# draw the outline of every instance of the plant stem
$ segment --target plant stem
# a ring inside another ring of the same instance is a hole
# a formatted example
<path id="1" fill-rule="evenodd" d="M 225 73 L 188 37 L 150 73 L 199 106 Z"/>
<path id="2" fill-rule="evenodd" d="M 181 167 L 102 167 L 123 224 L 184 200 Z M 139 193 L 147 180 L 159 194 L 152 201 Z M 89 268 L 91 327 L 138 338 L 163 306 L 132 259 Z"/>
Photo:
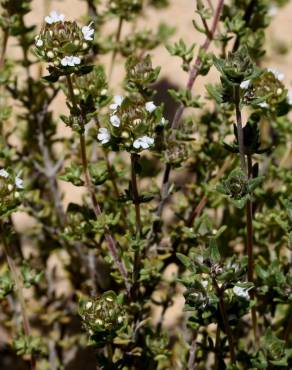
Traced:
<path id="1" fill-rule="evenodd" d="M 4 30 L 3 34 L 2 45 L 0 59 L 0 68 L 3 68 L 5 59 L 6 52 L 8 40 L 9 34 L 8 30 Z"/>
<path id="2" fill-rule="evenodd" d="M 220 335 L 221 329 L 220 331 L 220 327 L 217 323 L 216 333 L 215 346 L 215 360 L 214 369 L 216 370 L 220 370 L 218 369 L 219 359 L 220 342 Z"/>
<path id="3" fill-rule="evenodd" d="M 241 166 L 243 172 L 247 177 L 247 170 L 245 158 L 244 139 L 243 129 L 242 124 L 242 120 L 240 108 L 240 86 L 236 85 L 234 88 L 235 101 L 236 115 L 237 133 L 239 150 Z"/>
<path id="4" fill-rule="evenodd" d="M 193 370 L 195 369 L 196 353 L 197 343 L 196 345 L 197 336 L 197 332 L 195 332 L 194 335 L 194 337 L 191 344 L 189 352 L 188 366 L 188 370 Z"/>
<path id="5" fill-rule="evenodd" d="M 247 199 L 246 209 L 246 213 L 247 235 L 247 243 L 248 265 L 248 281 L 253 283 L 254 260 L 253 251 L 253 227 L 252 220 L 253 216 L 252 205 L 252 201 Z M 251 309 L 252 323 L 254 334 L 256 344 L 259 345 L 258 331 L 257 324 L 257 319 L 256 308 L 253 306 Z M 248 174 L 248 178 L 251 179 L 252 177 L 252 158 L 250 154 L 247 155 Z M 251 300 L 255 300 L 255 293 L 254 289 L 250 289 L 250 296 Z"/>
<path id="6" fill-rule="evenodd" d="M 235 94 L 236 119 L 237 125 L 237 129 L 238 141 L 240 157 L 241 164 L 241 168 L 245 175 L 247 179 L 252 179 L 252 159 L 251 154 L 247 154 L 247 164 L 246 166 L 245 156 L 244 137 L 242 124 L 242 120 L 240 108 L 240 86 L 236 85 L 234 90 Z M 253 252 L 253 229 L 252 220 L 253 216 L 252 207 L 252 201 L 248 198 L 246 205 L 246 216 L 247 244 L 248 266 L 248 281 L 253 282 L 254 259 Z M 258 346 L 258 337 L 257 322 L 256 307 L 251 307 L 252 324 L 254 333 L 255 341 Z M 250 289 L 250 297 L 252 300 L 255 298 L 255 294 L 254 289 Z"/>
<path id="7" fill-rule="evenodd" d="M 31 330 L 27 312 L 26 307 L 25 300 L 23 294 L 23 283 L 21 275 L 19 273 L 11 253 L 10 254 L 10 249 L 7 244 L 5 236 L 6 232 L 4 229 L 2 222 L 1 225 L 1 233 L 4 252 L 15 284 L 18 300 L 20 304 L 21 313 L 23 325 L 24 333 L 27 338 L 31 337 Z M 36 364 L 35 359 L 33 355 L 31 355 L 31 369 L 34 370 L 36 369 Z"/>
<path id="8" fill-rule="evenodd" d="M 131 154 L 131 178 L 132 188 L 133 202 L 135 207 L 136 221 L 136 239 L 139 240 L 141 236 L 142 227 L 141 224 L 141 215 L 140 208 L 139 193 L 138 189 L 137 178 L 135 168 L 136 162 L 137 164 L 138 155 L 134 153 L 135 154 Z M 133 276 L 133 287 L 136 287 L 137 283 L 139 270 L 140 260 L 140 253 L 139 249 L 135 251 L 134 259 Z"/>
<path id="9" fill-rule="evenodd" d="M 208 50 L 212 40 L 214 39 L 216 31 L 219 21 L 224 2 L 224 0 L 219 0 L 217 7 L 215 11 L 210 33 L 207 34 L 204 42 L 200 49 L 206 51 Z M 166 164 L 163 177 L 161 196 L 161 199 L 157 209 L 156 214 L 159 217 L 161 217 L 165 203 L 168 197 L 169 181 L 171 170 L 171 164 Z M 186 87 L 186 91 L 191 91 L 196 80 L 199 74 L 199 70 L 201 65 L 201 60 L 198 54 L 194 66 L 190 69 L 189 78 Z M 175 136 L 175 130 L 177 128 L 182 116 L 185 109 L 185 104 L 181 103 L 178 108 L 174 116 L 173 120 L 169 129 L 173 130 L 172 135 L 172 140 Z"/>
<path id="10" fill-rule="evenodd" d="M 224 299 L 224 291 L 221 290 L 215 278 L 212 279 L 213 285 L 219 298 L 219 308 L 224 326 L 225 330 L 228 340 L 229 344 L 230 354 L 232 364 L 235 364 L 235 355 L 234 342 L 231 330 L 229 324 L 228 319 L 227 312 Z"/>
<path id="11" fill-rule="evenodd" d="M 97 200 L 95 193 L 94 187 L 88 167 L 88 163 L 86 151 L 86 146 L 84 133 L 85 119 L 81 114 L 80 119 L 80 124 L 82 130 L 79 135 L 80 143 L 81 154 L 82 164 L 85 180 L 86 187 L 90 196 L 93 208 L 96 218 L 99 218 L 102 214 L 101 208 Z M 129 293 L 130 289 L 130 285 L 128 281 L 128 274 L 123 262 L 120 258 L 118 252 L 117 246 L 115 241 L 110 232 L 108 227 L 106 225 L 104 231 L 105 236 L 108 246 L 110 252 L 124 280 L 126 288 Z M 65 76 L 67 79 L 68 89 L 71 101 L 75 110 L 78 111 L 78 109 L 75 98 L 73 88 L 72 80 L 70 75 Z"/>
<path id="12" fill-rule="evenodd" d="M 113 51 L 111 60 L 110 65 L 109 72 L 108 81 L 109 85 L 112 77 L 115 62 L 117 54 L 117 50 L 116 47 Z M 117 45 L 118 44 L 120 40 L 122 28 L 123 22 L 123 18 L 121 17 L 120 16 L 119 21 L 116 36 L 116 37 L 115 41 Z"/>

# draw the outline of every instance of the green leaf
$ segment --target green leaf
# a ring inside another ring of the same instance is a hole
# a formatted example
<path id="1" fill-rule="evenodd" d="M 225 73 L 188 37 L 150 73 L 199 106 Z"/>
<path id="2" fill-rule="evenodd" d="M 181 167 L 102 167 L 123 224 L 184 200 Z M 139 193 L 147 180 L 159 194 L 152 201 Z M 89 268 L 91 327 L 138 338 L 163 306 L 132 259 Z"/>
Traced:
<path id="1" fill-rule="evenodd" d="M 221 259 L 221 257 L 218 248 L 216 240 L 217 239 L 211 238 L 209 243 L 210 253 L 210 258 L 213 263 L 218 263 Z"/>
<path id="2" fill-rule="evenodd" d="M 190 267 L 192 263 L 189 257 L 185 255 L 180 253 L 176 253 L 177 258 L 178 258 L 183 265 L 188 268 L 189 267 Z"/>

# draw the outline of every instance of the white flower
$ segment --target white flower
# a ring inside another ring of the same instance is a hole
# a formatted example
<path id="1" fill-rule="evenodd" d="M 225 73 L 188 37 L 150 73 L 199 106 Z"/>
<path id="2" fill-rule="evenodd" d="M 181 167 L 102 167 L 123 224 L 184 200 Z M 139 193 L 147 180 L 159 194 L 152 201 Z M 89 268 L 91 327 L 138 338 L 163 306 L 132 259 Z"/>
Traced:
<path id="1" fill-rule="evenodd" d="M 9 173 L 4 169 L 1 169 L 0 172 L 0 177 L 7 178 L 9 177 Z"/>
<path id="2" fill-rule="evenodd" d="M 93 23 L 92 21 L 88 26 L 86 26 L 82 27 L 82 32 L 85 40 L 88 41 L 92 41 L 94 37 L 93 34 L 94 36 L 94 29 L 91 28 L 91 27 Z"/>
<path id="3" fill-rule="evenodd" d="M 150 113 L 151 113 L 157 108 L 155 104 L 154 105 L 153 101 L 150 101 L 145 104 L 145 109 Z"/>
<path id="4" fill-rule="evenodd" d="M 21 178 L 17 177 L 15 179 L 15 184 L 16 188 L 21 189 L 25 188 L 24 187 L 23 184 L 23 180 Z"/>
<path id="5" fill-rule="evenodd" d="M 114 101 L 115 102 L 108 107 L 112 110 L 115 110 L 122 105 L 123 99 L 123 97 L 119 95 L 115 95 L 113 99 Z"/>
<path id="6" fill-rule="evenodd" d="M 35 45 L 38 47 L 42 47 L 44 43 L 43 44 L 43 39 L 42 41 L 40 37 L 38 34 L 35 38 Z"/>
<path id="7" fill-rule="evenodd" d="M 287 94 L 287 101 L 289 105 L 292 105 L 292 90 L 289 90 Z"/>
<path id="8" fill-rule="evenodd" d="M 72 66 L 72 67 L 76 65 L 79 65 L 81 63 L 81 59 L 79 57 L 73 56 L 65 56 L 61 61 L 62 66 Z"/>
<path id="9" fill-rule="evenodd" d="M 59 13 L 56 11 L 51 11 L 50 15 L 45 17 L 45 22 L 49 24 L 51 24 L 59 22 L 63 22 L 65 18 L 64 14 Z"/>
<path id="10" fill-rule="evenodd" d="M 262 102 L 257 105 L 260 106 L 262 108 L 268 108 L 269 106 L 267 102 Z"/>
<path id="11" fill-rule="evenodd" d="M 90 301 L 88 301 L 85 306 L 86 309 L 90 309 L 93 305 L 94 304 Z"/>
<path id="12" fill-rule="evenodd" d="M 285 76 L 284 73 L 283 73 L 280 71 L 274 68 L 268 68 L 267 70 L 272 73 L 273 73 L 276 78 L 280 81 L 282 81 L 283 80 Z"/>
<path id="13" fill-rule="evenodd" d="M 271 17 L 273 17 L 277 15 L 278 11 L 278 7 L 274 4 L 272 5 L 271 5 L 268 11 L 268 15 Z"/>
<path id="14" fill-rule="evenodd" d="M 99 128 L 99 132 L 97 136 L 98 140 L 101 141 L 102 144 L 105 144 L 109 142 L 110 140 L 110 134 L 107 128 Z"/>
<path id="15" fill-rule="evenodd" d="M 242 298 L 249 299 L 249 296 L 248 289 L 237 286 L 234 286 L 233 289 L 234 294 Z"/>
<path id="16" fill-rule="evenodd" d="M 110 118 L 110 120 L 111 124 L 115 127 L 119 127 L 120 125 L 120 118 L 116 115 L 112 115 Z"/>
<path id="17" fill-rule="evenodd" d="M 240 85 L 240 88 L 245 89 L 247 89 L 248 88 L 250 84 L 250 80 L 245 80 L 247 81 L 243 81 Z"/>
<path id="18" fill-rule="evenodd" d="M 167 124 L 167 121 L 163 116 L 160 122 L 160 126 L 161 125 L 163 126 Z"/>
<path id="19" fill-rule="evenodd" d="M 144 136 L 139 138 L 134 141 L 133 146 L 136 149 L 147 149 L 154 144 L 154 139 L 148 136 Z"/>

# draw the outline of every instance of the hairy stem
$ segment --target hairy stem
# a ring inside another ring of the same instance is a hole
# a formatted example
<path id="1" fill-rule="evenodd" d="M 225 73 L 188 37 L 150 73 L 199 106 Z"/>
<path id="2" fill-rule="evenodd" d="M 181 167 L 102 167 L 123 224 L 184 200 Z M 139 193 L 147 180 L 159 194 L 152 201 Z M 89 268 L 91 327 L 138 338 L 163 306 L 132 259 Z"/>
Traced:
<path id="1" fill-rule="evenodd" d="M 247 170 L 245 158 L 244 139 L 242 123 L 242 120 L 240 108 L 240 86 L 236 85 L 234 89 L 235 99 L 236 117 L 237 133 L 239 150 L 241 166 L 242 171 L 247 175 Z"/>
<path id="2" fill-rule="evenodd" d="M 113 51 L 111 60 L 110 64 L 109 73 L 108 82 L 110 85 L 110 83 L 112 76 L 114 68 L 116 58 L 117 54 L 117 50 L 116 47 Z M 118 44 L 120 40 L 123 23 L 123 18 L 121 17 L 120 16 L 119 21 L 116 36 L 116 37 L 115 41 L 117 45 Z"/>
<path id="3" fill-rule="evenodd" d="M 220 288 L 215 278 L 213 278 L 213 285 L 216 291 L 219 298 L 219 308 L 223 323 L 228 340 L 229 344 L 230 355 L 231 361 L 234 365 L 235 363 L 235 356 L 234 341 L 232 333 L 229 324 L 228 319 L 227 312 L 224 299 L 224 293 Z"/>
<path id="4" fill-rule="evenodd" d="M 88 163 L 86 150 L 86 146 L 84 132 L 85 121 L 83 116 L 80 117 L 80 122 L 82 130 L 79 135 L 80 143 L 81 154 L 82 164 L 85 180 L 86 187 L 90 196 L 94 212 L 96 217 L 99 218 L 102 214 L 101 208 L 97 200 L 95 193 L 94 187 L 88 167 Z M 117 246 L 115 241 L 110 232 L 108 227 L 106 225 L 104 230 L 106 242 L 107 242 L 109 250 L 124 280 L 128 293 L 130 289 L 130 285 L 128 281 L 128 274 L 123 262 L 120 258 L 118 252 Z M 67 81 L 68 89 L 71 101 L 75 110 L 78 111 L 78 109 L 75 98 L 73 90 L 73 86 L 71 76 L 67 75 Z"/>
<path id="5" fill-rule="evenodd" d="M 212 40 L 214 39 L 223 6 L 225 0 L 219 0 L 218 4 L 215 11 L 213 20 L 210 32 L 206 34 L 206 39 L 200 49 L 206 51 L 208 50 Z M 161 199 L 157 209 L 156 214 L 159 217 L 161 217 L 165 203 L 168 197 L 169 181 L 171 170 L 171 164 L 166 164 L 163 177 L 161 196 Z M 193 67 L 190 71 L 189 78 L 187 83 L 186 90 L 191 91 L 196 80 L 199 74 L 201 64 L 201 60 L 199 56 L 198 56 Z M 183 103 L 181 103 L 178 108 L 175 114 L 172 122 L 170 127 L 173 131 L 172 134 L 172 138 L 176 137 L 175 136 L 175 128 L 176 130 L 183 114 L 185 107 Z"/>
<path id="6" fill-rule="evenodd" d="M 252 201 L 248 199 L 246 206 L 246 213 L 247 235 L 247 243 L 248 265 L 248 281 L 253 283 L 254 266 L 253 245 L 253 226 L 252 222 L 253 214 L 252 205 Z M 259 342 L 257 323 L 257 319 L 256 308 L 254 305 L 251 309 L 252 323 L 255 341 L 258 346 Z M 252 178 L 252 158 L 250 154 L 247 155 L 248 174 L 248 178 Z M 250 298 L 253 300 L 255 297 L 255 293 L 254 289 L 250 289 Z"/>

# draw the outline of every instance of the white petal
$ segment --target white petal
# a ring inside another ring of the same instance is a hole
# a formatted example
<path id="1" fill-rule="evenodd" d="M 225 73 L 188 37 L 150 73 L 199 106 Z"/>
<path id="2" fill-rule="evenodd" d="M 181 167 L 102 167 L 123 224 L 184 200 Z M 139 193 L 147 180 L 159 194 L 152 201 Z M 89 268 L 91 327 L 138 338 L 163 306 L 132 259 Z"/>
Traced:
<path id="1" fill-rule="evenodd" d="M 45 22 L 49 24 L 51 24 L 62 21 L 63 22 L 65 18 L 64 14 L 59 13 L 56 11 L 51 11 L 51 12 L 48 17 L 47 15 L 45 18 Z"/>
<path id="2" fill-rule="evenodd" d="M 146 136 L 144 136 L 139 138 L 134 141 L 133 146 L 136 149 L 141 149 L 139 148 L 148 149 L 154 143 L 154 139 L 150 137 Z"/>
<path id="3" fill-rule="evenodd" d="M 98 140 L 101 141 L 102 144 L 105 144 L 109 142 L 110 140 L 110 135 L 109 131 L 105 128 L 101 128 L 100 127 L 99 132 L 97 136 Z"/>
<path id="4" fill-rule="evenodd" d="M 65 58 L 64 57 L 61 61 L 61 65 L 63 66 L 67 66 L 67 59 Z"/>
<path id="5" fill-rule="evenodd" d="M 77 63 L 77 65 L 81 63 L 81 59 L 78 57 L 73 57 L 73 61 L 76 66 Z"/>
<path id="6" fill-rule="evenodd" d="M 234 286 L 233 289 L 234 294 L 240 297 L 247 299 L 249 298 L 249 294 L 247 289 L 237 286 Z"/>
<path id="7" fill-rule="evenodd" d="M 280 81 L 284 80 L 285 75 L 280 71 L 274 68 L 268 68 L 267 70 L 272 73 L 273 73 L 276 78 Z"/>
<path id="8" fill-rule="evenodd" d="M 43 46 L 43 41 L 40 39 L 39 38 L 36 42 L 36 46 L 39 47 Z"/>
<path id="9" fill-rule="evenodd" d="M 110 117 L 110 121 L 113 126 L 118 127 L 120 126 L 120 120 L 118 116 L 116 115 L 114 115 Z"/>
<path id="10" fill-rule="evenodd" d="M 1 169 L 0 172 L 0 177 L 7 178 L 9 177 L 9 173 L 4 169 Z"/>
<path id="11" fill-rule="evenodd" d="M 139 149 L 140 147 L 140 143 L 139 139 L 138 139 L 134 141 L 133 146 L 135 149 Z"/>
<path id="12" fill-rule="evenodd" d="M 17 177 L 15 179 L 15 184 L 16 188 L 21 189 L 25 188 L 24 187 L 23 184 L 23 180 L 21 178 Z"/>
<path id="13" fill-rule="evenodd" d="M 145 109 L 150 113 L 151 113 L 157 108 L 155 104 L 154 105 L 153 101 L 149 101 L 151 102 L 147 102 L 145 105 Z"/>
<path id="14" fill-rule="evenodd" d="M 118 95 L 114 96 L 114 103 L 118 105 L 118 106 L 122 106 L 121 105 L 124 99 L 122 96 Z"/>
<path id="15" fill-rule="evenodd" d="M 276 16 L 278 12 L 278 8 L 277 6 L 273 4 L 274 5 L 271 5 L 268 11 L 268 15 L 271 17 L 272 17 Z"/>
<path id="16" fill-rule="evenodd" d="M 292 105 L 292 90 L 289 90 L 287 94 L 287 101 L 289 105 Z"/>
<path id="17" fill-rule="evenodd" d="M 248 88 L 250 84 L 250 80 L 245 80 L 247 81 L 243 81 L 240 85 L 240 88 L 245 89 L 247 89 Z"/>
<path id="18" fill-rule="evenodd" d="M 262 102 L 257 105 L 260 106 L 262 108 L 268 108 L 269 106 L 267 102 Z"/>

